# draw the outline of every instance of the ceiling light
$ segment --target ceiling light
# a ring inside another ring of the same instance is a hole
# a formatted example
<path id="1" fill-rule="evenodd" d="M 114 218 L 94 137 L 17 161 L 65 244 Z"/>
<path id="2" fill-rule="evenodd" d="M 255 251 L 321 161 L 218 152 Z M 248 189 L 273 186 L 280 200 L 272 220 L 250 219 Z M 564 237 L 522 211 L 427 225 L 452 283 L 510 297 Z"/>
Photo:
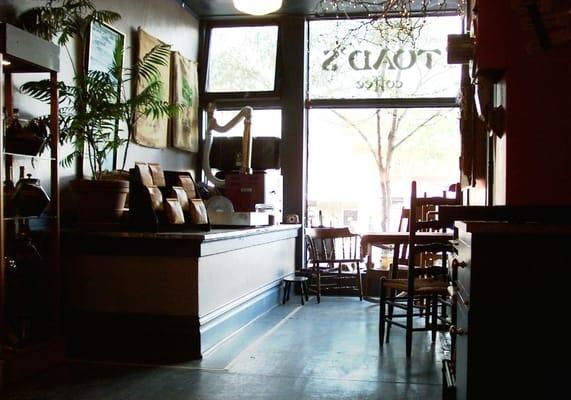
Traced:
<path id="1" fill-rule="evenodd" d="M 234 7 L 239 11 L 247 14 L 256 15 L 263 15 L 271 13 L 276 11 L 280 9 L 282 4 L 282 0 L 233 0 Z"/>
<path id="2" fill-rule="evenodd" d="M 7 66 L 11 65 L 11 62 L 7 60 L 2 60 L 2 64 L 3 66 Z"/>

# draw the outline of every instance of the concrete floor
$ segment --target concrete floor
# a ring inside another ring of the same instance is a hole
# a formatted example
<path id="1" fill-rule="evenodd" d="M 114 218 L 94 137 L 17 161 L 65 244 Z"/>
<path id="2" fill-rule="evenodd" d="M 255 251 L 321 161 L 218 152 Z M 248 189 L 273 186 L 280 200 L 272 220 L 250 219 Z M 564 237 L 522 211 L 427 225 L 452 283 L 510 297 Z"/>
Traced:
<path id="1" fill-rule="evenodd" d="M 436 344 L 431 344 L 429 333 L 415 332 L 413 355 L 408 363 L 405 357 L 404 331 L 396 327 L 392 330 L 390 342 L 379 352 L 377 331 L 378 317 L 378 305 L 347 297 L 326 297 L 317 305 L 314 297 L 301 308 L 298 297 L 293 297 L 286 305 L 275 308 L 208 353 L 203 360 L 168 366 L 144 365 L 124 365 L 71 360 L 68 365 L 53 369 L 2 394 L 2 399 L 122 399 L 156 399 L 165 400 L 188 399 L 269 399 L 273 400 L 326 399 L 419 399 L 428 400 L 441 398 L 441 359 L 448 357 L 448 342 L 446 336 L 439 334 Z"/>

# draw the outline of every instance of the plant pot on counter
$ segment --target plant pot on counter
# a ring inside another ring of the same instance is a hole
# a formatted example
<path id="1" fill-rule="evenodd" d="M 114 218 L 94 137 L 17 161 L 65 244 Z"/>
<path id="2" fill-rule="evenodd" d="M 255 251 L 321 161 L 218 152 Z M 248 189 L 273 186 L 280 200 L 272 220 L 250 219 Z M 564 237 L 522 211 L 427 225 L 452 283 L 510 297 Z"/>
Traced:
<path id="1" fill-rule="evenodd" d="M 122 180 L 88 180 L 79 179 L 71 181 L 71 187 L 75 211 L 79 227 L 85 230 L 94 230 L 98 231 L 115 230 L 119 228 L 124 215 L 126 211 L 125 206 L 129 190 L 129 182 Z"/>

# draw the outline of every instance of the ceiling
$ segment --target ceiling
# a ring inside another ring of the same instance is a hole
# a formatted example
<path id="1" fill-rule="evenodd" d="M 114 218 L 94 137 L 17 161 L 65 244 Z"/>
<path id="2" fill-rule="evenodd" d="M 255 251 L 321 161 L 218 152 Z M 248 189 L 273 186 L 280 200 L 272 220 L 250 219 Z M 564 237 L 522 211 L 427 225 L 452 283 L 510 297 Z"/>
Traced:
<path id="1" fill-rule="evenodd" d="M 232 4 L 232 0 L 176 0 L 185 6 L 192 14 L 201 19 L 211 19 L 233 17 L 245 17 L 245 15 L 237 11 Z M 283 0 L 282 8 L 273 15 L 316 15 L 318 0 Z M 446 0 L 445 11 L 453 11 L 457 10 L 459 0 Z M 435 10 L 439 8 L 438 4 L 443 0 L 433 0 Z M 362 10 L 357 10 L 355 14 L 362 14 Z M 376 0 L 381 4 L 385 0 Z M 422 2 L 416 2 L 417 4 Z"/>
<path id="2" fill-rule="evenodd" d="M 236 16 L 245 16 L 235 9 L 232 4 L 232 0 L 184 0 L 184 1 L 195 15 L 201 18 L 210 18 Z M 307 14 L 311 14 L 316 5 L 317 0 L 284 0 L 282 7 L 277 14 L 296 14 L 300 15 Z"/>

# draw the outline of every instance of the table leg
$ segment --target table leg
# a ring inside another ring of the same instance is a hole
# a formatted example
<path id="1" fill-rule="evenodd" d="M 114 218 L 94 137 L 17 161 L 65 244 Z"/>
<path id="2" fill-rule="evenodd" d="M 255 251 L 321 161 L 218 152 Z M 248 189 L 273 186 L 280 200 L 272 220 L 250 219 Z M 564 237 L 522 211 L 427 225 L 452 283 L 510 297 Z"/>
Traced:
<path id="1" fill-rule="evenodd" d="M 288 301 L 289 301 L 291 286 L 291 282 L 287 281 L 284 281 L 284 290 L 283 295 L 282 304 L 284 304 Z"/>
<path id="2" fill-rule="evenodd" d="M 367 244 L 367 255 L 368 253 L 367 260 L 367 266 L 366 264 L 367 269 L 371 269 L 373 268 L 372 255 L 372 246 L 371 244 Z"/>
<path id="3" fill-rule="evenodd" d="M 393 261 L 391 266 L 390 267 L 390 273 L 391 279 L 396 279 L 398 276 L 399 254 L 400 256 L 400 245 L 399 243 L 395 243 L 393 249 Z"/>

